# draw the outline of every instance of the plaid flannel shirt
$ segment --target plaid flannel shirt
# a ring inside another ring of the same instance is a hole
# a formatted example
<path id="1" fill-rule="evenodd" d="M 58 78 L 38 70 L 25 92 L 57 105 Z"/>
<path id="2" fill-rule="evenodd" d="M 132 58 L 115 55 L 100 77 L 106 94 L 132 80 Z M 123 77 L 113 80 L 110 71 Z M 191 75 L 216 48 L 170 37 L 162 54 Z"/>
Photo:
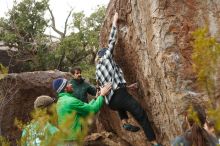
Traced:
<path id="1" fill-rule="evenodd" d="M 111 32 L 110 32 L 108 48 L 103 57 L 101 58 L 96 66 L 96 80 L 99 81 L 100 85 L 103 86 L 107 83 L 110 82 L 112 83 L 112 89 L 109 94 L 105 97 L 105 101 L 108 105 L 110 101 L 113 94 L 114 94 L 114 89 L 115 91 L 118 87 L 119 83 L 126 83 L 123 73 L 121 69 L 115 62 L 113 59 L 113 50 L 115 45 L 116 37 L 117 30 L 115 26 L 112 26 Z"/>

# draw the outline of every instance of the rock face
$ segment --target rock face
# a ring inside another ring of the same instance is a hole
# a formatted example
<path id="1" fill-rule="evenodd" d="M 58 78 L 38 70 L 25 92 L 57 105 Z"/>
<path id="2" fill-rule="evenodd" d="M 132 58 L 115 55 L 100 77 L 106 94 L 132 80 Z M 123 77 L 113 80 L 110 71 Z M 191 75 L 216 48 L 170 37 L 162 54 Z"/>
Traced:
<path id="1" fill-rule="evenodd" d="M 119 13 L 119 24 L 118 37 L 114 53 L 116 61 L 123 70 L 128 83 L 138 82 L 139 88 L 137 92 L 131 93 L 140 103 L 145 110 L 152 124 L 158 140 L 164 145 L 169 146 L 172 139 L 178 134 L 182 132 L 181 127 L 181 119 L 177 113 L 179 103 L 177 102 L 187 94 L 192 93 L 199 92 L 195 83 L 196 78 L 192 70 L 192 62 L 191 58 L 192 48 L 190 44 L 192 38 L 190 33 L 199 27 L 208 26 L 210 33 L 214 36 L 219 36 L 220 32 L 220 0 L 120 0 L 111 0 L 106 13 L 106 18 L 100 36 L 100 47 L 106 47 L 107 45 L 109 32 L 111 27 L 112 17 L 116 9 Z M 12 140 L 18 139 L 20 134 L 18 129 L 13 126 L 14 119 L 15 117 L 25 122 L 30 120 L 30 112 L 33 108 L 33 102 L 37 96 L 44 94 L 54 96 L 51 90 L 51 83 L 52 79 L 65 75 L 64 73 L 47 71 L 45 72 L 39 72 L 15 74 L 11 74 L 0 81 L 0 134 Z M 87 139 L 86 145 L 116 145 L 127 146 L 127 145 L 138 146 L 142 146 L 149 145 L 142 130 L 135 133 L 128 132 L 122 129 L 120 120 L 116 112 L 112 111 L 105 105 L 97 117 L 96 125 L 98 134 L 94 135 Z M 130 122 L 136 124 L 131 115 Z M 115 134 L 103 133 L 104 130 Z"/>
<path id="2" fill-rule="evenodd" d="M 30 115 L 33 109 L 33 105 L 36 98 L 37 97 L 41 95 L 48 95 L 52 97 L 56 96 L 55 95 L 52 91 L 51 87 L 51 83 L 53 79 L 60 77 L 67 76 L 65 73 L 57 71 L 43 71 L 39 72 L 31 72 L 16 74 L 10 74 L 0 81 L 0 135 L 2 135 L 9 139 L 9 140 L 14 142 L 20 138 L 21 130 L 20 130 L 14 126 L 14 122 L 15 118 L 25 123 L 31 120 Z"/>
<path id="3" fill-rule="evenodd" d="M 181 132 L 181 124 L 180 119 L 177 115 L 178 100 L 187 93 L 198 92 L 197 86 L 195 82 L 196 79 L 192 69 L 192 62 L 191 58 L 192 48 L 190 42 L 192 39 L 191 34 L 196 28 L 206 26 L 210 29 L 210 34 L 214 36 L 219 36 L 220 32 L 220 0 L 171 0 L 110 0 L 106 14 L 106 18 L 101 31 L 100 40 L 101 47 L 106 47 L 112 20 L 115 10 L 119 13 L 118 37 L 115 50 L 114 50 L 116 61 L 123 70 L 128 83 L 139 82 L 139 88 L 136 98 L 142 105 L 146 111 L 153 125 L 158 138 L 164 145 L 168 145 L 175 136 Z M 103 129 L 108 129 L 113 131 L 133 145 L 146 145 L 143 133 L 130 133 L 122 130 L 119 125 L 120 121 L 118 117 L 115 113 L 108 113 L 108 116 L 106 117 L 107 109 L 102 109 L 106 111 L 101 113 L 99 121 L 102 125 Z"/>
<path id="4" fill-rule="evenodd" d="M 84 146 L 131 146 L 130 144 L 116 135 L 110 132 L 102 132 L 100 133 L 94 133 L 86 137 L 85 141 Z"/>

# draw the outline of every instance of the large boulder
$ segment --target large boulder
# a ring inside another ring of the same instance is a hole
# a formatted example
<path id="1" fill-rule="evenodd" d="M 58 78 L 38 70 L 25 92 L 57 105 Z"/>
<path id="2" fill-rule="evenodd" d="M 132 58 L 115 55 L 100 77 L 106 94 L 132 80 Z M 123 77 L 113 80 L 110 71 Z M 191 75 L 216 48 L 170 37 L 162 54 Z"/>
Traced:
<path id="1" fill-rule="evenodd" d="M 165 145 L 170 145 L 170 141 L 178 134 L 182 133 L 181 126 L 181 121 L 178 115 L 178 101 L 187 94 L 198 92 L 198 87 L 195 82 L 196 78 L 192 68 L 192 58 L 191 60 L 192 48 L 191 44 L 192 38 L 191 34 L 196 28 L 208 26 L 210 34 L 219 38 L 220 30 L 220 21 L 219 17 L 220 1 L 218 0 L 158 0 L 111 0 L 107 9 L 105 21 L 102 27 L 100 38 L 100 47 L 107 47 L 108 38 L 113 16 L 116 10 L 119 14 L 118 37 L 114 53 L 116 61 L 123 70 L 128 83 L 139 82 L 139 90 L 136 98 L 145 109 L 152 123 L 158 139 L 161 142 Z M 142 132 L 136 133 L 132 133 L 125 131 L 119 126 L 120 121 L 117 115 L 106 110 L 106 112 L 101 112 L 100 119 L 103 129 L 109 129 L 118 134 L 118 136 L 128 141 L 133 145 L 145 145 L 144 136 Z M 108 111 L 108 116 L 105 115 Z"/>
<path id="2" fill-rule="evenodd" d="M 58 71 L 39 71 L 37 72 L 29 72 L 17 74 L 10 74 L 8 75 L 4 78 L 0 80 L 0 135 L 1 135 L 9 139 L 9 140 L 14 142 L 20 138 L 21 134 L 21 129 L 18 129 L 14 124 L 14 122 L 15 118 L 16 118 L 24 123 L 25 123 L 31 120 L 31 116 L 30 115 L 33 109 L 33 105 L 36 98 L 41 95 L 48 95 L 55 98 L 55 94 L 53 93 L 51 84 L 53 79 L 60 77 L 69 77 L 66 73 Z"/>
<path id="3" fill-rule="evenodd" d="M 193 95 L 199 91 L 196 82 L 196 78 L 192 68 L 192 62 L 191 58 L 192 48 L 191 44 L 192 38 L 191 34 L 197 27 L 207 26 L 214 37 L 220 34 L 219 20 L 219 11 L 220 1 L 216 0 L 169 0 L 110 0 L 106 14 L 106 18 L 103 25 L 100 36 L 100 47 L 107 47 L 108 38 L 112 20 L 115 10 L 119 11 L 119 26 L 118 37 L 114 53 L 116 61 L 123 70 L 128 84 L 138 81 L 139 87 L 137 92 L 131 93 L 140 103 L 148 115 L 158 139 L 164 145 L 169 146 L 171 141 L 174 137 L 182 132 L 181 125 L 181 119 L 178 115 L 179 100 L 189 94 Z M 15 74 L 11 74 L 0 81 L 0 134 L 5 136 L 12 140 L 18 139 L 20 132 L 13 124 L 15 117 L 25 122 L 30 120 L 30 113 L 33 108 L 33 102 L 37 96 L 44 94 L 54 96 L 51 90 L 51 83 L 52 79 L 65 75 L 65 73 L 55 71 L 47 71 L 43 72 L 38 72 Z M 133 133 L 126 131 L 122 128 L 120 120 L 116 112 L 112 111 L 105 105 L 98 116 L 96 120 L 98 136 L 94 139 L 98 144 L 109 145 L 103 142 L 106 137 L 101 136 L 104 130 L 115 134 L 112 136 L 107 136 L 107 141 L 113 141 L 115 142 L 120 141 L 121 145 L 133 145 L 144 146 L 148 144 L 143 131 Z M 135 120 L 130 116 L 130 121 L 135 124 Z M 88 143 L 92 145 L 91 138 Z"/>
<path id="4" fill-rule="evenodd" d="M 102 131 L 104 132 L 97 133 L 93 133 L 85 138 L 85 141 L 84 146 L 131 146 L 127 141 L 122 139 L 115 134 L 110 132 Z"/>

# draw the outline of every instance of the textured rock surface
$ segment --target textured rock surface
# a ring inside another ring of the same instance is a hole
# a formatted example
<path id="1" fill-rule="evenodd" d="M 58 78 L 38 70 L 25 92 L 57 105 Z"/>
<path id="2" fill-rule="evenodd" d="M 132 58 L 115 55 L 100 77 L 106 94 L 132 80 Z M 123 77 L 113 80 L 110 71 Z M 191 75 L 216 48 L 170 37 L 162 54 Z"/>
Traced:
<path id="1" fill-rule="evenodd" d="M 118 36 L 115 52 L 115 56 L 118 63 L 122 68 L 129 83 L 138 81 L 140 88 L 137 98 L 147 112 L 157 134 L 157 138 L 164 144 L 169 145 L 170 140 L 177 134 L 181 132 L 180 126 L 181 126 L 179 118 L 177 115 L 176 108 L 178 104 L 177 99 L 179 99 L 187 92 L 197 92 L 195 81 L 195 76 L 192 70 L 192 62 L 191 58 L 192 48 L 189 41 L 192 41 L 191 32 L 199 27 L 206 26 L 209 28 L 211 34 L 218 37 L 220 33 L 220 1 L 216 0 L 144 0 L 111 0 L 106 13 L 106 19 L 102 29 L 100 41 L 102 47 L 106 46 L 112 20 L 115 10 L 119 11 L 119 19 L 120 17 Z M 111 124 L 103 124 L 104 129 L 106 127 L 112 130 L 124 139 L 128 141 L 133 145 L 145 145 L 143 133 L 131 133 L 123 131 L 118 125 L 119 121 L 118 117 L 113 113 L 109 114 L 107 119 L 103 112 L 101 116 L 100 121 Z"/>
<path id="2" fill-rule="evenodd" d="M 192 50 L 190 43 L 192 39 L 190 33 L 200 26 L 208 26 L 212 35 L 219 36 L 220 32 L 220 0 L 124 0 L 111 0 L 106 13 L 106 18 L 101 33 L 100 42 L 102 47 L 106 46 L 111 25 L 111 19 L 116 9 L 119 13 L 120 18 L 117 44 L 114 52 L 117 63 L 121 66 L 125 74 L 126 80 L 130 83 L 138 81 L 139 85 L 139 90 L 133 94 L 143 107 L 147 113 L 153 126 L 159 141 L 165 145 L 169 146 L 170 141 L 173 137 L 181 132 L 181 118 L 177 116 L 178 100 L 188 93 L 198 92 L 195 82 L 195 76 L 191 68 L 192 64 L 191 56 Z M 13 121 L 15 117 L 24 121 L 29 121 L 29 113 L 33 107 L 33 102 L 37 96 L 44 94 L 53 96 L 50 85 L 51 79 L 65 75 L 60 72 L 34 72 L 32 73 L 10 74 L 8 77 L 0 81 L 1 92 L 0 105 L 0 133 L 12 140 L 19 137 L 19 131 L 13 126 Z M 106 105 L 100 113 L 96 122 L 98 134 L 88 140 L 91 145 L 93 139 L 95 144 L 111 145 L 103 142 L 106 135 L 101 131 L 108 131 L 114 133 L 114 136 L 107 137 L 107 141 L 119 142 L 122 145 L 143 146 L 148 145 L 144 134 L 142 130 L 136 133 L 127 132 L 121 128 L 120 120 L 115 112 L 110 111 Z M 135 124 L 135 122 L 131 117 L 131 122 Z M 114 140 L 115 136 L 119 139 Z"/>
<path id="3" fill-rule="evenodd" d="M 131 146 L 130 144 L 116 135 L 112 133 L 108 132 L 102 132 L 100 133 L 94 133 L 86 137 L 84 146 Z"/>
<path id="4" fill-rule="evenodd" d="M 21 131 L 14 126 L 14 119 L 16 118 L 24 122 L 30 121 L 30 114 L 33 109 L 34 100 L 39 96 L 42 95 L 48 95 L 52 97 L 54 97 L 54 95 L 51 88 L 51 83 L 54 78 L 65 76 L 66 75 L 62 72 L 56 71 L 43 71 L 39 72 L 31 72 L 16 74 L 10 74 L 0 81 L 0 135 L 7 137 L 10 141 L 14 141 L 20 137 L 20 133 Z"/>

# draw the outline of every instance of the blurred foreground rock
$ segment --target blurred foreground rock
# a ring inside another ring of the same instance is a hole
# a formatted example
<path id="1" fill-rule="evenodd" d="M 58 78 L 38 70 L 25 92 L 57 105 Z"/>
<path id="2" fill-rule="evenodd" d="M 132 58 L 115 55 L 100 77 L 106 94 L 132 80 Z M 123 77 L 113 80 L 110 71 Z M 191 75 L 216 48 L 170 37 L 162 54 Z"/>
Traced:
<path id="1" fill-rule="evenodd" d="M 61 77 L 67 76 L 66 73 L 57 71 L 39 71 L 37 72 L 29 72 L 17 74 L 10 74 L 8 75 L 4 78 L 0 80 L 0 135 L 4 136 L 9 139 L 9 140 L 14 142 L 20 138 L 21 130 L 20 130 L 14 126 L 14 122 L 15 118 L 25 123 L 31 120 L 31 119 L 30 115 L 33 109 L 34 102 L 37 97 L 41 95 L 48 95 L 52 97 L 55 97 L 55 95 L 52 91 L 52 85 L 51 87 L 52 80 L 56 78 Z"/>

